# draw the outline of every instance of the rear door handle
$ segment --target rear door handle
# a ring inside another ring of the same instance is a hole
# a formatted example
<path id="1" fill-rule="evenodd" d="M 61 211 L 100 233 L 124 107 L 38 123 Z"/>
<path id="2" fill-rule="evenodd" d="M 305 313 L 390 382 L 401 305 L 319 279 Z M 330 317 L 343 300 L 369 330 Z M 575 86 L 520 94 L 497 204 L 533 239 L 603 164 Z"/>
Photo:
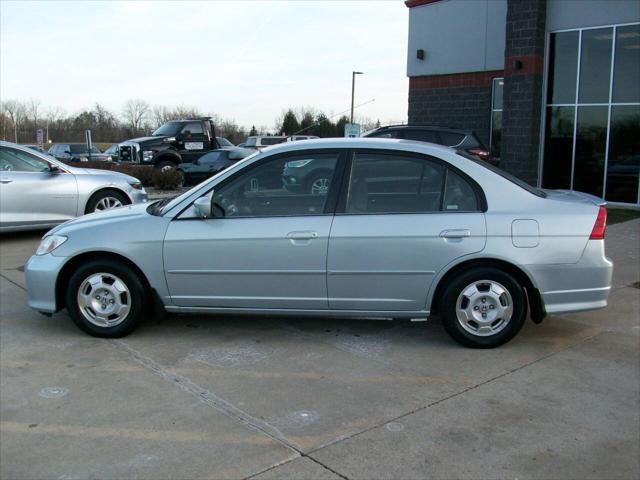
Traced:
<path id="1" fill-rule="evenodd" d="M 470 230 L 466 229 L 458 229 L 456 230 L 445 230 L 440 233 L 440 237 L 447 238 L 462 238 L 468 237 L 472 236 Z"/>
<path id="2" fill-rule="evenodd" d="M 291 232 L 287 234 L 287 238 L 293 240 L 310 240 L 318 237 L 318 232 L 312 231 L 300 231 L 298 232 Z"/>

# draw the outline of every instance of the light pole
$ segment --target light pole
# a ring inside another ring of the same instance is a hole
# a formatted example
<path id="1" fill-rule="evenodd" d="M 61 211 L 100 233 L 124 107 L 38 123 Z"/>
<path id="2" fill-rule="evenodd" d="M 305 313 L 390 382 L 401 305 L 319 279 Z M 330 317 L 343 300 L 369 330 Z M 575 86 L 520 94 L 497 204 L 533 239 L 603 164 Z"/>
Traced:
<path id="1" fill-rule="evenodd" d="M 355 83 L 355 76 L 361 74 L 363 74 L 363 72 L 353 71 L 352 74 L 352 87 L 351 104 L 351 108 L 350 123 L 353 123 L 354 117 L 354 103 Z"/>

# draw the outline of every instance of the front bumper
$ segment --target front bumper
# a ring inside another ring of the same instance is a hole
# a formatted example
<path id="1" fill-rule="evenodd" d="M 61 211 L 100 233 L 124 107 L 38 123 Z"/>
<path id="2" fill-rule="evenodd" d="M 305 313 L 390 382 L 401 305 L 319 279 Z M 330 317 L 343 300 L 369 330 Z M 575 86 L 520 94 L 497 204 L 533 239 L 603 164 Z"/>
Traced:
<path id="1" fill-rule="evenodd" d="M 143 189 L 140 190 L 132 189 L 129 191 L 129 195 L 131 199 L 132 204 L 143 203 L 147 202 L 148 200 L 148 193 Z"/>
<path id="2" fill-rule="evenodd" d="M 59 273 L 68 258 L 64 257 L 57 257 L 51 254 L 43 255 L 32 255 L 25 265 L 25 273 L 27 288 L 28 306 L 40 312 L 47 313 L 54 313 L 57 311 L 56 292 L 56 283 Z"/>
<path id="3" fill-rule="evenodd" d="M 606 307 L 611 288 L 613 269 L 613 264 L 605 255 L 603 240 L 589 240 L 580 260 L 576 264 L 548 265 L 529 265 L 528 269 L 534 277 L 542 297 L 547 314 L 556 314 L 598 309 Z"/>

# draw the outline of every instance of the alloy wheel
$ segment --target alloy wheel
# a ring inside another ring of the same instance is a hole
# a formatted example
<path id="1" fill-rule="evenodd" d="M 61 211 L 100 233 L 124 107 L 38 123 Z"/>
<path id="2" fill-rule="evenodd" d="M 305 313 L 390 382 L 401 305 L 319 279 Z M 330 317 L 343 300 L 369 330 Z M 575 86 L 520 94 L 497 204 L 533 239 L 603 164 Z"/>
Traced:
<path id="1" fill-rule="evenodd" d="M 479 280 L 467 285 L 458 296 L 456 303 L 456 315 L 461 328 L 475 336 L 491 336 L 503 330 L 509 323 L 512 317 L 514 308 L 512 296 L 504 286 L 494 280 Z"/>
<path id="2" fill-rule="evenodd" d="M 77 294 L 77 302 L 80 312 L 87 321 L 99 327 L 113 327 L 122 323 L 127 317 L 131 308 L 131 295 L 128 287 L 122 280 L 113 274 L 101 272 L 92 274 L 85 279 L 81 284 Z"/>

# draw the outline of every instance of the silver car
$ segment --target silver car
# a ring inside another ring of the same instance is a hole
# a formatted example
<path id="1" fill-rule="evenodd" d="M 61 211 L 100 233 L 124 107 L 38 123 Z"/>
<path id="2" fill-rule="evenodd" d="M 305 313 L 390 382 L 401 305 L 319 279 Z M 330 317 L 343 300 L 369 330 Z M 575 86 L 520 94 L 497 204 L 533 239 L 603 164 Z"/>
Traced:
<path id="1" fill-rule="evenodd" d="M 87 213 L 115 208 L 128 204 L 140 203 L 147 201 L 147 194 L 139 180 L 133 177 L 112 171 L 72 167 L 57 160 L 50 155 L 8 142 L 0 142 L 0 232 L 48 228 Z"/>
<path id="2" fill-rule="evenodd" d="M 606 212 L 599 198 L 578 192 L 538 190 L 475 158 L 446 147 L 413 141 L 362 138 L 317 140 L 281 144 L 252 155 L 174 199 L 86 216 L 49 231 L 25 267 L 30 307 L 47 314 L 66 308 L 74 322 L 84 331 L 97 337 L 126 336 L 155 304 L 171 312 L 234 313 L 423 319 L 437 316 L 454 339 L 467 346 L 486 348 L 506 343 L 520 330 L 529 310 L 532 321 L 539 323 L 546 315 L 606 307 L 614 265 L 605 257 L 604 240 Z M 283 175 L 316 162 L 331 172 L 328 189 L 314 192 L 284 188 L 291 180 Z"/>

